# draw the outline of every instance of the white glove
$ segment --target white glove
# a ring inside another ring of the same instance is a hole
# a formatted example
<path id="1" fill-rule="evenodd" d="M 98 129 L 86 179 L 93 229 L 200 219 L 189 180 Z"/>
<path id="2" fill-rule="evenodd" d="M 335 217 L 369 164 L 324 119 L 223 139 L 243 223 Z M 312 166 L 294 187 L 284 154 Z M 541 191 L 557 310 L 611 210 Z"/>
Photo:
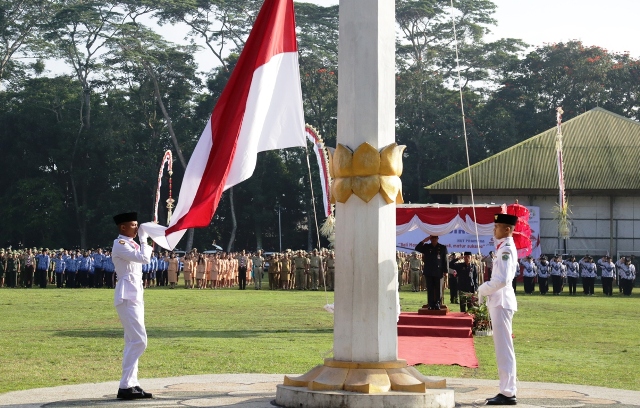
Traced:
<path id="1" fill-rule="evenodd" d="M 141 244 L 147 244 L 147 241 L 149 237 L 148 233 L 147 233 L 143 230 L 145 229 L 139 228 L 138 232 L 138 236 Z"/>

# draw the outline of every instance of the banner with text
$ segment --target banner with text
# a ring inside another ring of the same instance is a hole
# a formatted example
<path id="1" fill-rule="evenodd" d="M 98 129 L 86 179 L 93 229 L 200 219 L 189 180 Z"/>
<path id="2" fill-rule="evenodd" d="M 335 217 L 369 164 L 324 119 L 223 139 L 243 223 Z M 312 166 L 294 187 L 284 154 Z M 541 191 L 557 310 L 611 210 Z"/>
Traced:
<path id="1" fill-rule="evenodd" d="M 462 252 L 469 251 L 475 254 L 478 252 L 478 241 L 475 235 L 469 234 L 461 229 L 456 229 L 450 233 L 440 237 L 439 242 L 447 247 L 448 252 Z M 529 224 L 531 229 L 532 251 L 532 255 L 535 259 L 541 255 L 540 240 L 540 222 L 539 207 L 535 206 L 527 206 L 530 212 Z M 415 230 L 407 232 L 396 237 L 397 250 L 409 253 L 413 251 L 416 245 L 426 237 L 424 232 L 416 228 Z M 480 252 L 484 255 L 488 255 L 490 251 L 496 250 L 495 248 L 492 236 L 483 235 L 479 236 Z"/>

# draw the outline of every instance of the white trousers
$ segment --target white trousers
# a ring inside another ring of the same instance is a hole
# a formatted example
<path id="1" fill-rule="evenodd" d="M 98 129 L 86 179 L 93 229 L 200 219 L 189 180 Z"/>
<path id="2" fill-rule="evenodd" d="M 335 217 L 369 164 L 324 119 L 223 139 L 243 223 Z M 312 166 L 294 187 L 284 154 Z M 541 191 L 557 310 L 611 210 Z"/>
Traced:
<path id="1" fill-rule="evenodd" d="M 494 344 L 500 382 L 500 393 L 508 397 L 512 397 L 516 395 L 516 363 L 515 354 L 512 336 L 512 320 L 514 311 L 505 309 L 501 307 L 491 307 L 489 311 L 492 323 Z"/>
<path id="2" fill-rule="evenodd" d="M 118 315 L 124 329 L 124 336 L 125 344 L 123 353 L 122 368 L 122 376 L 119 387 L 124 389 L 139 386 L 137 375 L 138 371 L 138 360 L 145 350 L 147 346 L 147 336 L 144 321 L 144 303 L 139 301 L 129 300 L 125 300 L 116 306 Z"/>

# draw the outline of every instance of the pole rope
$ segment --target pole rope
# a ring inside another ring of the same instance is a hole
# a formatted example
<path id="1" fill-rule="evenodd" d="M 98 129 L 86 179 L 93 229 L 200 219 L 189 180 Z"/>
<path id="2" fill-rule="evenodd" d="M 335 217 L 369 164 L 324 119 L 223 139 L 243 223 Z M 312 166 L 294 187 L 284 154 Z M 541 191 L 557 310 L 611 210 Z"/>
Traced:
<path id="1" fill-rule="evenodd" d="M 316 208 L 315 199 L 315 195 L 313 189 L 312 177 L 310 165 L 308 145 L 305 143 L 306 160 L 307 164 L 311 195 L 313 212 L 316 231 L 317 245 L 318 252 L 320 249 L 320 234 L 318 224 Z M 325 298 L 325 305 L 329 305 L 328 298 L 326 276 L 325 268 L 323 268 L 321 263 L 322 274 L 323 278 Z"/>
<path id="2" fill-rule="evenodd" d="M 467 166 L 470 186 L 470 190 L 472 205 L 474 219 L 475 233 L 476 237 L 478 254 L 481 256 L 478 227 L 477 224 L 478 223 L 476 214 L 474 193 L 473 188 L 469 151 L 467 131 L 466 126 L 466 119 L 464 107 L 463 92 L 462 87 L 458 45 L 457 34 L 455 22 L 453 0 L 450 0 L 451 8 L 452 9 L 451 16 L 454 38 L 456 61 L 457 75 L 462 117 L 462 122 L 464 135 L 466 154 Z"/>

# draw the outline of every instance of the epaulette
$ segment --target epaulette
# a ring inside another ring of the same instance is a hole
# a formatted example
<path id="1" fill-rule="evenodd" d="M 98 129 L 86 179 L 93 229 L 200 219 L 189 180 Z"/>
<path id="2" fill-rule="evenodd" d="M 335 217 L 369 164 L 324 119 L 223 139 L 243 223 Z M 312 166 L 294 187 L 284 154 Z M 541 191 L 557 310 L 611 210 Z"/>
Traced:
<path id="1" fill-rule="evenodd" d="M 118 244 L 124 245 L 125 243 L 125 241 L 121 239 L 122 240 L 117 241 L 120 243 Z"/>

